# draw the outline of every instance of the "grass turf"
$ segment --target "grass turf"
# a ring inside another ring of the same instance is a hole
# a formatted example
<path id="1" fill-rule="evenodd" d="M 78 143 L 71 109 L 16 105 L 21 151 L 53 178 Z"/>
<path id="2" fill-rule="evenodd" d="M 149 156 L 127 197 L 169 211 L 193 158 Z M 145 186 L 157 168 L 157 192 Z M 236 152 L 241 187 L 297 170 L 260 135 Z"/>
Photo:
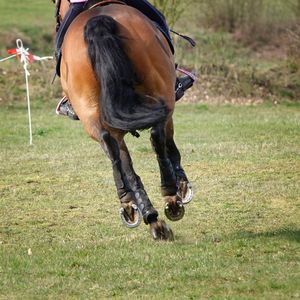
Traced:
<path id="1" fill-rule="evenodd" d="M 248 106 L 177 105 L 175 117 L 176 140 L 181 151 L 183 164 L 194 186 L 195 194 L 194 200 L 186 208 L 186 215 L 183 220 L 172 224 L 176 240 L 172 243 L 153 242 L 145 224 L 133 230 L 123 227 L 118 216 L 118 204 L 109 162 L 98 145 L 86 136 L 79 122 L 72 122 L 66 118 L 54 116 L 55 102 L 33 102 L 33 118 L 34 146 L 28 146 L 27 118 L 25 104 L 1 105 L 0 120 L 0 299 L 55 299 L 59 298 L 72 299 L 126 298 L 141 299 L 225 299 L 287 299 L 299 297 L 299 204 L 299 130 L 299 105 L 261 106 Z M 127 137 L 136 170 L 141 177 L 152 201 L 163 218 L 163 204 L 160 197 L 158 168 L 149 141 L 149 134 L 143 131 L 141 139 Z"/>

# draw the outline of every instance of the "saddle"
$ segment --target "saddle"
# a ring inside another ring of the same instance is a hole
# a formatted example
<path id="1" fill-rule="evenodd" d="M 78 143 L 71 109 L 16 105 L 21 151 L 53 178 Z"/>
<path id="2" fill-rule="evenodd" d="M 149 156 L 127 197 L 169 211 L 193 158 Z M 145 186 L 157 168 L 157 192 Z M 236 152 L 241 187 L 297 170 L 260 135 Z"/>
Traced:
<path id="1" fill-rule="evenodd" d="M 88 0 L 85 6 L 86 6 L 86 9 L 90 9 L 99 6 L 104 6 L 110 4 L 118 4 L 129 5 L 125 2 L 127 1 L 117 0 Z M 150 21 L 156 26 L 166 39 L 173 54 L 175 52 L 173 44 L 168 35 L 159 24 L 152 20 Z M 174 33 L 179 35 L 181 35 L 176 32 L 172 31 Z M 143 11 L 139 11 L 145 15 Z"/>
<path id="2" fill-rule="evenodd" d="M 125 1 L 119 0 L 90 0 L 85 3 L 83 11 L 84 11 L 100 6 L 104 6 L 112 4 L 116 4 L 127 5 Z M 173 54 L 174 52 L 174 47 L 168 35 L 156 22 L 152 21 L 152 22 L 160 31 L 164 36 L 168 42 L 170 48 Z M 60 76 L 61 53 L 57 53 L 56 56 L 56 63 L 57 61 L 56 68 L 56 75 Z M 57 16 L 57 30 L 56 28 L 57 31 L 60 25 L 60 21 L 58 17 Z M 58 11 L 56 14 L 58 15 Z M 141 13 L 143 13 L 142 10 Z"/>
<path id="3" fill-rule="evenodd" d="M 119 4 L 126 5 L 126 3 L 124 1 L 120 0 L 89 0 L 85 5 L 85 9 L 90 9 L 99 6 L 103 6 L 111 4 Z"/>

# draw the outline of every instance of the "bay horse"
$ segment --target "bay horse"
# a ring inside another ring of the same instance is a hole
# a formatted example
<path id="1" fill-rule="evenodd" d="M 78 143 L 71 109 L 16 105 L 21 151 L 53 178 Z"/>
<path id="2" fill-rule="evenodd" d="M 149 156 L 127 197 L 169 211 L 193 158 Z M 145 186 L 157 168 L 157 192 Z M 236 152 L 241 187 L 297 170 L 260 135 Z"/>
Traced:
<path id="1" fill-rule="evenodd" d="M 161 176 L 161 192 L 165 202 L 165 214 L 172 221 L 180 220 L 184 214 L 184 205 L 190 201 L 193 195 L 191 186 L 181 165 L 181 157 L 173 138 L 174 132 L 172 117 L 175 105 L 175 83 L 176 77 L 174 57 L 164 36 L 150 20 L 139 11 L 117 0 L 105 1 L 84 11 L 76 18 L 67 30 L 62 47 L 61 72 L 61 83 L 63 91 L 70 101 L 88 135 L 99 143 L 111 161 L 114 179 L 118 196 L 120 200 L 120 213 L 123 223 L 129 227 L 137 227 L 143 218 L 145 224 L 149 224 L 151 233 L 154 239 L 165 240 L 174 240 L 173 232 L 166 222 L 158 218 L 158 212 L 153 206 L 138 175 L 134 171 L 131 158 L 123 137 L 128 133 L 138 135 L 137 130 L 150 129 L 152 146 L 156 154 Z M 55 0 L 58 19 L 63 19 L 69 7 L 68 0 Z"/>

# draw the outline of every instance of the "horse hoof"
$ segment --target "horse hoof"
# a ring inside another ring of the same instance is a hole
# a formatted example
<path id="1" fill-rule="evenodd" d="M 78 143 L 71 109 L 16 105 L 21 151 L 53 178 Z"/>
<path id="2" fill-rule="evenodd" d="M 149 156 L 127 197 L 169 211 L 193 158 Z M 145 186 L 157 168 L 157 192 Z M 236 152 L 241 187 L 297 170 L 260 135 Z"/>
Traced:
<path id="1" fill-rule="evenodd" d="M 141 222 L 142 218 L 141 212 L 140 211 L 138 207 L 134 204 L 127 204 L 127 205 L 120 208 L 120 215 L 122 223 L 129 228 L 134 228 L 139 226 Z"/>
<path id="2" fill-rule="evenodd" d="M 154 240 L 161 240 L 170 241 L 174 241 L 174 235 L 172 230 L 168 224 L 166 224 L 166 222 L 162 220 L 157 220 L 157 221 L 150 223 L 150 231 Z"/>
<path id="3" fill-rule="evenodd" d="M 177 221 L 183 218 L 183 217 L 185 213 L 185 209 L 182 202 L 178 200 L 175 203 L 169 202 L 166 203 L 164 211 L 167 218 L 172 221 Z"/>
<path id="4" fill-rule="evenodd" d="M 181 200 L 184 205 L 187 204 L 192 201 L 194 193 L 193 195 L 193 192 L 192 185 L 190 182 L 186 181 L 181 181 L 179 187 L 177 195 L 181 198 Z"/>

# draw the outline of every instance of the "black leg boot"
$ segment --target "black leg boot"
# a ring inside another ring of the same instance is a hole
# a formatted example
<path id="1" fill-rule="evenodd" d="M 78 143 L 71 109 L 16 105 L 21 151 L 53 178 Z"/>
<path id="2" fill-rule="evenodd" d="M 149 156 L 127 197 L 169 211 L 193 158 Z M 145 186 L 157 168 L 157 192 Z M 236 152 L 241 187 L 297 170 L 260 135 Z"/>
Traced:
<path id="1" fill-rule="evenodd" d="M 175 92 L 176 98 L 175 96 L 176 101 L 177 101 L 183 97 L 185 91 L 191 87 L 192 87 L 194 83 L 194 79 L 191 77 L 187 75 L 182 77 L 177 77 L 176 82 Z"/>

